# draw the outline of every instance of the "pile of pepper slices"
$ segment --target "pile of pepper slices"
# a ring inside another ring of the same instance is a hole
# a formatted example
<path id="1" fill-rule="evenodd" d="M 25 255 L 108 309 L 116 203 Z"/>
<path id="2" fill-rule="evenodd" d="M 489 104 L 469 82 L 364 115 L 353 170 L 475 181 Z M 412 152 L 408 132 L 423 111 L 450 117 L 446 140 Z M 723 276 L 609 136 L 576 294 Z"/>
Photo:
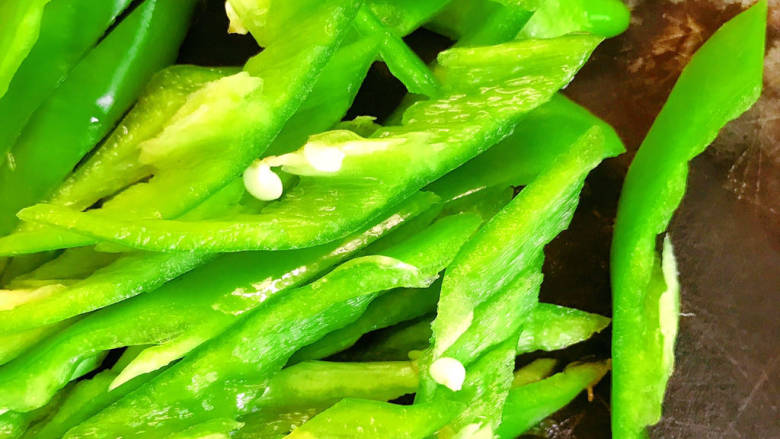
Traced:
<path id="1" fill-rule="evenodd" d="M 546 358 L 515 367 L 518 354 L 562 349 L 608 327 L 609 318 L 538 301 L 544 247 L 569 224 L 587 174 L 603 160 L 625 151 L 613 129 L 559 93 L 604 39 L 626 30 L 630 13 L 619 0 L 229 0 L 224 4 L 232 32 L 251 33 L 263 50 L 239 69 L 172 64 L 197 0 L 6 0 L 0 4 L 0 282 L 0 438 L 494 438 L 513 438 L 529 430 L 612 370 L 612 437 L 639 438 L 660 418 L 664 389 L 672 371 L 680 288 L 669 237 L 655 248 L 684 192 L 688 161 L 704 149 L 725 123 L 743 113 L 760 95 L 767 3 L 762 0 L 724 25 L 692 58 L 635 157 L 622 190 L 613 243 L 613 359 L 561 367 Z M 410 93 L 382 125 L 369 116 L 343 120 L 372 62 L 382 60 Z M 401 38 L 423 25 L 456 41 L 427 66 Z M 414 393 L 413 403 L 387 402 Z M 338 353 L 349 362 L 322 361 Z"/>

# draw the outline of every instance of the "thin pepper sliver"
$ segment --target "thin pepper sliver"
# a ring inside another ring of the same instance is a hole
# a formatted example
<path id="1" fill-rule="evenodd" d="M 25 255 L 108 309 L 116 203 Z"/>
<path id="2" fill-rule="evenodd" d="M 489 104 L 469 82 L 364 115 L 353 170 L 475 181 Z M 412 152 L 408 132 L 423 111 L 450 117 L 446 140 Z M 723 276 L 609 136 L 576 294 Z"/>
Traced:
<path id="1" fill-rule="evenodd" d="M 663 260 L 656 255 L 656 236 L 665 231 L 684 194 L 689 162 L 713 141 L 723 126 L 749 108 L 761 93 L 767 9 L 767 2 L 762 0 L 722 26 L 694 55 L 682 73 L 629 168 L 619 202 L 611 255 L 611 273 L 613 293 L 613 314 L 612 435 L 617 439 L 646 437 L 645 426 L 655 424 L 660 418 L 665 387 L 673 367 L 673 350 L 678 317 L 678 300 L 674 259 L 667 234 Z"/>

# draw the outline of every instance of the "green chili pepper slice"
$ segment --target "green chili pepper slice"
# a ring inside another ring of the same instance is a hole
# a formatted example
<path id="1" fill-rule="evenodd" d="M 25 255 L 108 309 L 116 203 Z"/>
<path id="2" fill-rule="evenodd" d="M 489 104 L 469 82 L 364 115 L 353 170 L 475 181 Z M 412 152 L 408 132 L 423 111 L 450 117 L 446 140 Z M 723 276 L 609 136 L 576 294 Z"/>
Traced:
<path id="1" fill-rule="evenodd" d="M 665 387 L 673 367 L 673 349 L 678 317 L 678 289 L 674 259 L 667 235 L 662 259 L 656 255 L 656 237 L 665 230 L 685 191 L 688 162 L 706 148 L 725 124 L 747 110 L 759 97 L 762 85 L 767 3 L 762 0 L 723 25 L 694 55 L 682 73 L 629 168 L 619 202 L 611 255 L 611 267 L 613 294 L 613 318 L 612 435 L 618 439 L 646 437 L 645 426 L 655 424 L 660 418 Z"/>

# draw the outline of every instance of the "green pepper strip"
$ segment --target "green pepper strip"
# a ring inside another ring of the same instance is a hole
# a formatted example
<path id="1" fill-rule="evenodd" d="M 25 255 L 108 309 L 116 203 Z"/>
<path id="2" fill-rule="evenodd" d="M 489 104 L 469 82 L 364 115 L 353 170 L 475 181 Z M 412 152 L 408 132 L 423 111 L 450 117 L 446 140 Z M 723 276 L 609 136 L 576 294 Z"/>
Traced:
<path id="1" fill-rule="evenodd" d="M 600 315 L 586 312 L 579 310 L 546 303 L 539 303 L 524 323 L 520 333 L 517 348 L 518 354 L 532 352 L 537 350 L 550 351 L 559 350 L 588 339 L 594 334 L 601 331 L 609 325 L 610 319 Z"/>
<path id="2" fill-rule="evenodd" d="M 150 434 L 156 437 L 169 431 L 180 431 L 197 420 L 203 422 L 215 419 L 235 419 L 246 412 L 252 401 L 261 396 L 265 389 L 263 383 L 282 367 L 296 350 L 355 320 L 381 291 L 399 287 L 423 287 L 429 285 L 452 258 L 464 241 L 474 232 L 480 220 L 474 215 L 459 215 L 440 220 L 425 231 L 381 254 L 357 258 L 343 264 L 318 281 L 276 297 L 222 334 L 171 367 L 149 383 L 69 432 L 66 437 L 76 437 L 88 430 L 95 437 L 142 437 Z M 180 418 L 174 414 L 185 409 L 193 417 Z M 167 413 L 165 421 L 159 417 L 159 413 Z M 134 420 L 129 426 L 126 419 Z"/>
<path id="3" fill-rule="evenodd" d="M 426 289 L 401 289 L 389 292 L 378 298 L 370 304 L 363 315 L 353 323 L 333 332 L 311 345 L 305 347 L 290 358 L 290 365 L 303 361 L 322 359 L 348 348 L 358 341 L 361 336 L 371 331 L 416 318 L 428 313 L 434 309 L 437 301 L 440 284 L 438 283 Z"/>
<path id="4" fill-rule="evenodd" d="M 417 383 L 417 372 L 413 364 L 405 361 L 399 362 L 357 363 L 307 362 L 282 370 L 271 379 L 266 394 L 257 404 L 256 411 L 239 419 L 245 425 L 234 435 L 238 438 L 265 438 L 271 435 L 284 435 L 310 418 L 343 398 L 357 398 L 377 400 L 390 400 L 414 391 Z"/>
<path id="5" fill-rule="evenodd" d="M 351 399 L 346 399 L 326 410 L 296 429 L 287 437 L 291 439 L 300 438 L 312 439 L 343 436 L 348 437 L 379 437 L 420 438 L 428 437 L 446 425 L 453 417 L 467 409 L 468 404 L 478 400 L 489 391 L 485 386 L 495 374 L 502 374 L 506 368 L 496 368 L 496 362 L 514 362 L 514 356 L 508 355 L 511 350 L 496 348 L 473 363 L 467 376 L 468 386 L 454 398 L 441 398 L 425 403 L 418 403 L 408 406 Z M 511 380 L 511 368 L 508 368 L 507 379 Z"/>
<path id="6" fill-rule="evenodd" d="M 113 0 L 97 2 L 90 0 L 58 0 L 45 7 L 41 20 L 41 30 L 37 41 L 11 81 L 5 95 L 0 98 L 0 119 L 3 123 L 0 127 L 0 162 L 4 162 L 6 152 L 11 148 L 29 118 L 38 107 L 67 77 L 71 70 L 77 63 L 95 44 L 109 26 L 128 5 L 131 0 Z"/>
<path id="7" fill-rule="evenodd" d="M 113 388 L 137 376 L 157 369 L 177 359 L 206 341 L 218 335 L 244 315 L 278 293 L 305 283 L 339 262 L 344 261 L 365 246 L 429 207 L 434 198 L 429 194 L 421 194 L 407 201 L 400 209 L 378 224 L 337 243 L 302 250 L 285 252 L 250 252 L 225 255 L 163 286 L 152 294 L 147 294 L 90 315 L 13 362 L 0 369 L 0 406 L 19 411 L 25 411 L 41 406 L 69 381 L 75 363 L 92 354 L 123 346 L 150 344 L 156 345 L 144 350 L 123 369 L 112 384 Z M 59 295 L 67 295 L 71 290 L 64 290 Z"/>
<path id="8" fill-rule="evenodd" d="M 606 373 L 609 369 L 609 361 L 569 365 L 564 371 L 543 380 L 515 387 L 510 391 L 505 404 L 500 425 L 496 432 L 497 437 L 503 439 L 516 438 L 541 421 L 566 405 L 585 389 L 594 386 Z"/>
<path id="9" fill-rule="evenodd" d="M 418 381 L 418 374 L 413 364 L 407 361 L 397 362 L 355 363 L 342 363 L 315 361 L 307 361 L 284 369 L 272 377 L 264 394 L 253 402 L 254 410 L 262 410 L 271 408 L 275 410 L 308 407 L 328 407 L 343 398 L 360 398 L 380 400 L 391 400 L 415 391 Z"/>
<path id="10" fill-rule="evenodd" d="M 265 149 L 305 98 L 310 87 L 340 41 L 354 13 L 353 8 L 335 9 L 331 1 L 318 5 L 315 13 L 308 11 L 296 21 L 296 28 L 312 30 L 300 33 L 300 38 L 285 39 L 268 48 L 247 63 L 243 72 L 210 83 L 190 95 L 185 103 L 168 122 L 167 126 L 158 134 L 141 145 L 140 161 L 156 170 L 154 177 L 146 183 L 128 188 L 96 210 L 102 215 L 116 215 L 136 217 L 168 217 L 185 212 L 229 182 L 255 157 Z M 203 105 L 208 105 L 213 110 L 198 118 L 190 117 Z M 280 64 L 296 66 L 291 70 L 278 68 Z M 188 162 L 190 166 L 179 166 L 182 161 Z M 223 129 L 229 124 L 234 129 L 228 130 Z"/>
<path id="11" fill-rule="evenodd" d="M 560 153 L 569 149 L 574 142 L 592 126 L 600 127 L 609 144 L 620 145 L 621 141 L 612 127 L 590 113 L 583 107 L 570 100 L 561 94 L 556 94 L 546 103 L 531 112 L 517 123 L 512 134 L 491 148 L 445 176 L 427 186 L 426 189 L 435 193 L 446 203 L 495 187 L 524 186 L 532 182 Z"/>
<path id="12" fill-rule="evenodd" d="M 379 35 L 381 39 L 380 54 L 390 70 L 406 87 L 410 93 L 417 93 L 432 97 L 436 96 L 440 90 L 436 79 L 424 63 L 403 41 L 400 37 L 385 27 L 371 11 L 369 7 L 364 6 L 357 15 L 355 25 L 358 30 L 365 35 L 375 36 Z"/>
<path id="13" fill-rule="evenodd" d="M 39 35 L 45 5 L 51 0 L 31 0 L 23 2 L 16 2 L 6 1 L 0 4 L 0 17 L 4 24 L 0 32 L 0 98 L 6 93 L 9 83 L 17 70 L 34 45 Z"/>
<path id="14" fill-rule="evenodd" d="M 178 46 L 185 34 L 194 0 L 188 0 L 183 3 L 157 0 L 146 0 L 124 20 L 94 49 L 75 67 L 68 77 L 35 113 L 11 150 L 7 161 L 0 170 L 0 233 L 8 233 L 16 223 L 15 215 L 18 210 L 47 196 L 112 127 L 137 97 L 143 86 L 153 73 L 174 60 Z M 57 148 L 51 148 L 51 143 L 56 140 Z"/>
<path id="15" fill-rule="evenodd" d="M 629 168 L 620 198 L 612 248 L 613 330 L 612 432 L 616 439 L 645 437 L 644 427 L 659 421 L 666 383 L 673 369 L 673 349 L 677 323 L 676 271 L 670 245 L 666 244 L 662 262 L 656 255 L 656 236 L 664 232 L 685 191 L 688 162 L 707 147 L 725 124 L 747 110 L 757 99 L 761 93 L 767 4 L 762 0 L 721 27 L 694 55 L 682 73 Z"/>
<path id="16" fill-rule="evenodd" d="M 324 145 L 348 150 L 338 171 L 312 174 L 309 168 L 297 170 L 285 165 L 284 170 L 293 173 L 305 173 L 298 184 L 279 201 L 271 203 L 261 214 L 234 220 L 190 222 L 158 220 L 125 221 L 90 212 L 81 213 L 50 205 L 37 205 L 20 213 L 27 220 L 44 222 L 131 247 L 163 251 L 197 249 L 204 251 L 234 251 L 250 249 L 283 249 L 314 245 L 336 239 L 374 219 L 390 206 L 481 152 L 507 135 L 521 116 L 549 99 L 553 92 L 568 82 L 600 40 L 589 36 L 572 36 L 558 39 L 511 43 L 479 49 L 454 49 L 440 54 L 448 94 L 443 98 L 418 102 L 406 111 L 403 125 L 384 128 L 367 139 L 342 131 L 329 132 L 313 137 L 305 147 L 287 158 L 296 161 L 305 159 L 306 148 Z M 398 165 L 390 168 L 385 165 L 390 161 Z M 300 212 L 308 212 L 307 218 L 301 218 Z"/>

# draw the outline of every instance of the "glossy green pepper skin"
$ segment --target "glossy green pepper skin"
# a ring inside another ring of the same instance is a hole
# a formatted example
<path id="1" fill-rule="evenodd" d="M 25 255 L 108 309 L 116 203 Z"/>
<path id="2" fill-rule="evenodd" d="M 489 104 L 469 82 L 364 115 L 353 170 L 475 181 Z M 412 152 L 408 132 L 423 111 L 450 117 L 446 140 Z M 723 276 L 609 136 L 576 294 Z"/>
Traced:
<path id="1" fill-rule="evenodd" d="M 196 1 L 189 0 L 182 4 L 157 0 L 147 0 L 124 20 L 96 47 L 75 66 L 68 77 L 36 111 L 9 152 L 8 158 L 0 169 L 0 233 L 8 233 L 17 222 L 15 215 L 18 210 L 48 196 L 74 167 L 110 130 L 132 104 L 149 78 L 159 69 L 172 62 L 189 23 L 189 12 Z M 56 147 L 51 146 L 56 138 Z"/>
<path id="2" fill-rule="evenodd" d="M 612 434 L 615 439 L 647 438 L 645 427 L 659 421 L 667 381 L 672 373 L 679 306 L 679 288 L 671 245 L 667 235 L 662 258 L 656 254 L 656 237 L 665 231 L 685 192 L 688 162 L 705 149 L 725 124 L 747 110 L 757 99 L 761 93 L 767 7 L 766 1 L 762 0 L 723 25 L 694 55 L 682 73 L 629 168 L 619 202 L 611 255 L 611 272 L 613 295 L 613 317 Z"/>
<path id="3" fill-rule="evenodd" d="M 29 118 L 38 107 L 67 77 L 72 69 L 94 45 L 116 18 L 129 4 L 131 0 L 115 0 L 96 2 L 88 0 L 57 0 L 45 7 L 40 22 L 40 33 L 36 42 L 10 82 L 8 89 L 4 95 L 0 94 L 0 118 L 3 122 L 0 126 L 0 162 L 5 161 L 5 155 L 12 146 Z M 18 34 L 26 31 L 16 28 Z M 9 4 L 26 2 L 5 2 Z"/>

